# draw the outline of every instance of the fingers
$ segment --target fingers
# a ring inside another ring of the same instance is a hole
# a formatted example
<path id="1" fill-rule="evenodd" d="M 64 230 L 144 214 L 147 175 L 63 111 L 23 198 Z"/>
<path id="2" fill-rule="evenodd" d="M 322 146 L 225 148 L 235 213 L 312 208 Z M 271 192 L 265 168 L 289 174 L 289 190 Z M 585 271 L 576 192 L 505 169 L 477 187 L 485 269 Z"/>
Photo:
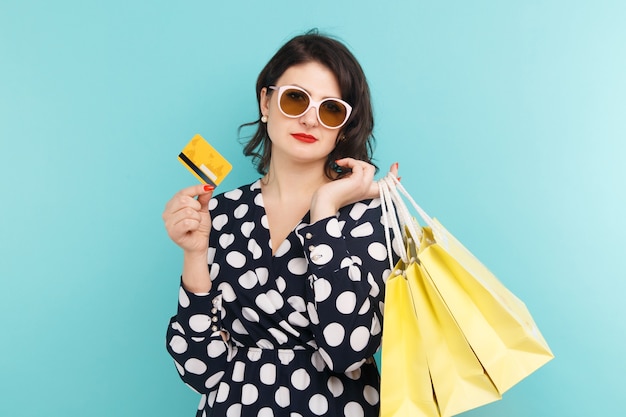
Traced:
<path id="1" fill-rule="evenodd" d="M 200 230 L 204 224 L 210 224 L 210 219 L 207 218 L 208 214 L 208 203 L 212 196 L 214 190 L 213 186 L 200 184 L 183 189 L 176 193 L 167 203 L 162 215 L 166 230 L 173 241 L 180 244 L 185 237 L 190 233 Z"/>

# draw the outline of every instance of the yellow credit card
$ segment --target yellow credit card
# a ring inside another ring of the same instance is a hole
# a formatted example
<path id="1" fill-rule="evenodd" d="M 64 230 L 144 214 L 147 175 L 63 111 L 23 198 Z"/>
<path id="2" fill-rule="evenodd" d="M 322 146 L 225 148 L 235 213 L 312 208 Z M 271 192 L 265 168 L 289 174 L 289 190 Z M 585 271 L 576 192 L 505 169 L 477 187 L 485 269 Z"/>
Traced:
<path id="1" fill-rule="evenodd" d="M 199 180 L 203 183 L 215 186 L 219 185 L 231 170 L 233 166 L 221 155 L 200 135 L 196 134 L 184 148 L 178 157 L 179 161 Z"/>

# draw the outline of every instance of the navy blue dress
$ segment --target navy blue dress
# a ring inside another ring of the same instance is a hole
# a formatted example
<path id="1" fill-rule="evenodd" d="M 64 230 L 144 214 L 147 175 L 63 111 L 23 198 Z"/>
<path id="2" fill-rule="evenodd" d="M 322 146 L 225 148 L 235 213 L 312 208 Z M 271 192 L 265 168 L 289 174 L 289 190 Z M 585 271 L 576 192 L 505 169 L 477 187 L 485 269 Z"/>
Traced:
<path id="1" fill-rule="evenodd" d="M 337 215 L 309 224 L 308 213 L 273 254 L 260 185 L 258 181 L 214 197 L 209 204 L 212 220 L 208 257 L 212 287 L 209 294 L 193 294 L 180 287 L 177 315 L 171 319 L 167 333 L 167 348 L 183 381 L 202 395 L 196 416 L 256 417 L 287 416 L 378 416 L 380 378 L 373 356 L 381 343 L 384 282 L 390 273 L 379 199 L 368 200 L 343 207 Z M 221 337 L 225 331 L 227 342 Z"/>

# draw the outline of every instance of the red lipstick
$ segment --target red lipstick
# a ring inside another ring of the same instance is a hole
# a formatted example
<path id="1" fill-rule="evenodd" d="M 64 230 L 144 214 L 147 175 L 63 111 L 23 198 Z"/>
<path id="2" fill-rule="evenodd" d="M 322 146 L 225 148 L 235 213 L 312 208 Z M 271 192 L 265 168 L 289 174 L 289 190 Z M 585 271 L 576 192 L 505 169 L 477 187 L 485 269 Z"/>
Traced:
<path id="1" fill-rule="evenodd" d="M 295 138 L 297 140 L 307 143 L 312 143 L 316 141 L 317 140 L 314 136 L 303 133 L 295 133 L 290 135 Z"/>

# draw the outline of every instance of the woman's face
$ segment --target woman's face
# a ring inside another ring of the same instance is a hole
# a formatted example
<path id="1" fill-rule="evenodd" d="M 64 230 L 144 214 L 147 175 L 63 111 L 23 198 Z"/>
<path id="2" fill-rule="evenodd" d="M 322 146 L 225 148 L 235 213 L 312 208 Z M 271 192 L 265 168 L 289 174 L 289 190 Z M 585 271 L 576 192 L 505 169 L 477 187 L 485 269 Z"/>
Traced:
<path id="1" fill-rule="evenodd" d="M 272 144 L 272 159 L 279 158 L 284 158 L 300 164 L 319 163 L 323 166 L 329 153 L 334 149 L 340 129 L 330 129 L 320 124 L 317 114 L 317 109 L 312 107 L 301 116 L 294 118 L 287 117 L 280 110 L 278 106 L 278 91 L 263 88 L 260 97 L 260 105 L 261 113 L 267 117 L 267 131 Z M 315 102 L 327 98 L 341 98 L 340 88 L 336 77 L 328 68 L 317 62 L 310 62 L 293 66 L 287 69 L 275 83 L 276 88 L 287 85 L 297 86 L 305 90 Z"/>

